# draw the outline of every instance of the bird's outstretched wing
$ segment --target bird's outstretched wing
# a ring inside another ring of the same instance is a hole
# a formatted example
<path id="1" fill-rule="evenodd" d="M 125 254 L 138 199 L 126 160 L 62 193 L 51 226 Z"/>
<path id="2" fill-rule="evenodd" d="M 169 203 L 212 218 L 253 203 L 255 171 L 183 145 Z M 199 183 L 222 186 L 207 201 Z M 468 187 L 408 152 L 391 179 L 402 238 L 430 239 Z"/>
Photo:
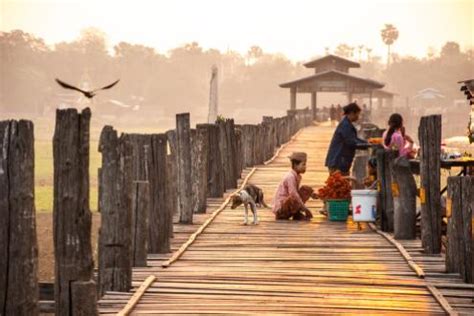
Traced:
<path id="1" fill-rule="evenodd" d="M 66 89 L 69 89 L 78 91 L 84 94 L 88 93 L 87 92 L 76 87 L 66 83 L 56 78 L 55 81 L 62 87 Z"/>
<path id="2" fill-rule="evenodd" d="M 120 80 L 119 78 L 118 80 L 117 80 L 111 84 L 108 85 L 104 87 L 94 90 L 95 93 L 97 91 L 109 89 L 116 85 Z"/>

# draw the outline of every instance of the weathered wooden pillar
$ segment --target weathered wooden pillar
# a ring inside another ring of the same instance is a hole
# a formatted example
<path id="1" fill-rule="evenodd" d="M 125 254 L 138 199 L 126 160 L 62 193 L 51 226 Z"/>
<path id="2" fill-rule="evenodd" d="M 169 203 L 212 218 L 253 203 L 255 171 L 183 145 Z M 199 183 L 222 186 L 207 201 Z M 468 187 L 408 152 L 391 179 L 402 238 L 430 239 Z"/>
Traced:
<path id="1" fill-rule="evenodd" d="M 101 226 L 99 232 L 99 293 L 101 297 L 107 291 L 127 292 L 131 289 L 132 265 L 132 183 L 133 178 L 132 165 L 132 146 L 125 137 L 118 137 L 117 132 L 110 126 L 105 126 L 102 131 L 99 144 L 99 151 L 102 155 L 102 163 L 99 181 L 99 189 L 100 193 L 99 206 L 101 217 Z"/>
<path id="2" fill-rule="evenodd" d="M 19 120 L 21 121 L 0 121 L 0 241 L 0 315 L 39 315 L 38 298 L 39 293 L 37 273 L 38 267 L 38 254 L 34 198 L 34 130 L 32 121 Z"/>
<path id="3" fill-rule="evenodd" d="M 379 149 L 376 154 L 377 158 L 377 173 L 379 184 L 380 205 L 381 225 L 382 230 L 386 232 L 393 232 L 394 228 L 394 208 L 392 190 L 392 167 L 393 161 L 397 154 L 396 152 L 390 151 L 386 151 L 383 149 Z"/>
<path id="4" fill-rule="evenodd" d="M 233 119 L 227 119 L 225 123 L 225 131 L 227 147 L 227 161 L 229 170 L 228 175 L 229 173 L 229 188 L 237 188 L 237 181 L 238 177 L 236 163 L 236 152 L 237 150 L 235 140 L 235 125 Z"/>
<path id="5" fill-rule="evenodd" d="M 282 122 L 281 118 L 277 118 L 274 120 L 275 138 L 275 147 L 279 147 L 282 143 L 282 141 L 281 134 L 282 136 L 281 129 L 281 125 L 282 127 L 281 120 Z"/>
<path id="6" fill-rule="evenodd" d="M 152 159 L 151 141 L 149 135 L 133 134 L 124 134 L 124 138 L 132 145 L 132 177 L 133 181 L 132 190 L 132 233 L 132 266 L 142 267 L 146 266 L 149 240 L 148 234 L 151 209 L 151 199 L 149 178 L 150 170 L 150 163 Z"/>
<path id="7" fill-rule="evenodd" d="M 243 166 L 246 167 L 250 167 L 254 165 L 253 144 L 254 140 L 253 135 L 253 125 L 246 124 L 242 126 L 242 146 Z"/>
<path id="8" fill-rule="evenodd" d="M 168 181 L 167 190 L 167 201 L 168 208 L 171 213 L 170 236 L 173 237 L 174 236 L 173 227 L 173 219 L 175 215 L 179 215 L 178 205 L 177 176 L 177 160 L 176 155 L 177 151 L 176 144 L 176 130 L 171 130 L 166 132 L 168 140 L 168 154 L 166 159 L 167 169 L 167 177 Z"/>
<path id="9" fill-rule="evenodd" d="M 441 225 L 442 219 L 441 215 L 440 194 L 440 174 L 441 124 L 441 115 L 434 115 L 430 116 L 425 116 L 421 118 L 419 129 L 420 151 L 421 155 L 420 160 L 420 171 L 421 185 L 420 189 L 421 211 L 421 234 L 422 244 L 426 253 L 431 254 L 438 254 L 441 250 Z"/>
<path id="10" fill-rule="evenodd" d="M 353 177 L 357 179 L 357 182 L 355 186 L 356 189 L 361 189 L 365 188 L 363 182 L 367 175 L 367 165 L 369 158 L 368 154 L 364 151 L 365 152 L 360 152 L 356 154 L 353 165 L 352 172 Z"/>
<path id="11" fill-rule="evenodd" d="M 448 182 L 447 211 L 448 225 L 447 236 L 448 240 L 446 252 L 446 271 L 452 273 L 459 273 L 465 282 L 473 283 L 473 262 L 474 258 L 473 253 L 474 242 L 473 235 L 472 222 L 474 211 L 474 177 L 449 177 Z"/>
<path id="12" fill-rule="evenodd" d="M 395 160 L 392 169 L 392 193 L 394 200 L 394 237 L 397 239 L 416 239 L 416 202 L 417 186 L 410 167 L 410 163 L 405 157 L 400 157 Z"/>
<path id="13" fill-rule="evenodd" d="M 192 224 L 193 218 L 191 170 L 191 154 L 190 131 L 190 113 L 176 114 L 176 129 L 177 151 L 177 160 L 178 200 L 180 219 L 180 223 L 188 224 Z"/>
<path id="14" fill-rule="evenodd" d="M 168 140 L 166 134 L 152 134 L 151 141 L 152 158 L 149 178 L 151 199 L 150 200 L 151 204 L 149 224 L 149 236 L 148 249 L 149 253 L 165 253 L 170 252 L 170 225 L 172 225 L 172 210 L 167 206 L 166 188 L 168 184 L 167 173 L 167 148 Z"/>
<path id="15" fill-rule="evenodd" d="M 219 139 L 218 143 L 221 159 L 221 170 L 223 171 L 224 183 L 225 190 L 226 190 L 232 187 L 232 182 L 229 167 L 229 153 L 227 140 L 226 133 L 226 123 L 223 121 L 217 121 L 216 124 L 218 128 L 219 132 Z"/>
<path id="16" fill-rule="evenodd" d="M 263 126 L 262 124 L 258 124 L 255 128 L 254 145 L 254 161 L 255 165 L 258 165 L 263 164 L 264 160 L 264 151 L 263 153 L 264 141 L 263 139 L 264 135 L 264 131 Z"/>
<path id="17" fill-rule="evenodd" d="M 234 188 L 237 188 L 237 182 L 241 175 L 240 162 L 240 158 L 241 158 L 238 153 L 240 151 L 237 137 L 238 133 L 233 119 L 229 119 L 229 131 L 232 153 L 232 164 L 233 166 Z"/>
<path id="18" fill-rule="evenodd" d="M 241 177 L 242 172 L 243 168 L 243 158 L 242 137 L 242 131 L 240 126 L 236 126 L 235 132 L 236 146 L 236 157 L 237 175 L 239 180 Z"/>
<path id="19" fill-rule="evenodd" d="M 291 138 L 297 131 L 298 130 L 297 127 L 296 113 L 294 112 L 289 111 L 288 115 L 289 119 L 289 135 L 288 139 L 292 139 Z"/>
<path id="20" fill-rule="evenodd" d="M 273 154 L 275 147 L 274 135 L 273 126 L 273 117 L 269 116 L 264 116 L 262 120 L 262 124 L 264 133 L 264 147 L 263 145 L 264 151 L 264 161 L 268 160 L 269 159 L 273 156 Z"/>
<path id="21" fill-rule="evenodd" d="M 207 196 L 208 152 L 208 132 L 206 127 L 201 125 L 197 125 L 195 130 L 191 130 L 192 156 L 192 177 L 193 181 L 192 185 L 193 189 L 193 213 L 205 213 L 207 205 Z"/>
<path id="22" fill-rule="evenodd" d="M 84 314 L 86 310 L 91 315 L 97 314 L 96 299 L 95 291 L 90 294 L 90 283 L 93 277 L 93 263 L 91 247 L 91 213 L 89 207 L 89 134 L 91 111 L 87 108 L 79 115 L 76 109 L 56 110 L 56 124 L 53 143 L 54 163 L 54 187 L 53 224 L 55 255 L 55 303 L 56 315 L 75 315 Z M 80 293 L 89 293 L 86 297 L 78 297 Z M 73 300 L 81 300 L 82 304 L 75 304 Z"/>
<path id="23" fill-rule="evenodd" d="M 147 267 L 148 241 L 150 208 L 150 199 L 149 182 L 137 180 L 133 182 L 132 191 L 132 222 L 131 226 L 132 242 L 132 267 Z"/>
<path id="24" fill-rule="evenodd" d="M 224 175 L 222 168 L 221 154 L 219 146 L 219 127 L 214 124 L 204 124 L 201 126 L 206 126 L 208 133 L 209 138 L 208 143 L 208 182 L 207 180 L 208 188 L 208 197 L 222 197 L 225 190 Z"/>

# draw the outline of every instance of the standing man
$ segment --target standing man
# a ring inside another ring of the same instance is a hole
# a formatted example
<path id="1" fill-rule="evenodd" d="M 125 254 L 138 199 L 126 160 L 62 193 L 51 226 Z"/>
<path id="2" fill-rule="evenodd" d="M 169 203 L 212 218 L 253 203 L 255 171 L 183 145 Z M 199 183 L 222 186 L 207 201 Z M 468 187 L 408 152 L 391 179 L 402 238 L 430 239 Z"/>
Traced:
<path id="1" fill-rule="evenodd" d="M 336 119 L 338 123 L 341 121 L 342 117 L 342 113 L 343 111 L 340 104 L 338 104 L 336 108 Z"/>
<path id="2" fill-rule="evenodd" d="M 353 124 L 358 121 L 361 113 L 361 108 L 355 103 L 351 103 L 343 108 L 344 116 L 334 132 L 327 155 L 325 164 L 331 174 L 335 172 L 340 171 L 342 175 L 349 176 L 350 171 L 355 154 L 356 149 L 365 149 L 370 146 L 368 142 L 357 137 L 357 132 Z"/>
<path id="3" fill-rule="evenodd" d="M 336 117 L 336 109 L 334 105 L 335 104 L 331 104 L 331 106 L 329 110 L 329 114 L 331 123 L 331 126 L 334 126 L 335 125 Z"/>

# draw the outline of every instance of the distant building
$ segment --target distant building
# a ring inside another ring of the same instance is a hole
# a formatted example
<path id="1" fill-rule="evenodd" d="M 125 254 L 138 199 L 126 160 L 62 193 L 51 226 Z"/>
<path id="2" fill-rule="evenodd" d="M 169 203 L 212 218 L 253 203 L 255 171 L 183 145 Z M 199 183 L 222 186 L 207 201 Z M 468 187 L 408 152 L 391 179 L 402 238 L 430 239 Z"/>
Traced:
<path id="1" fill-rule="evenodd" d="M 360 64 L 331 54 L 304 64 L 305 67 L 314 69 L 314 74 L 310 76 L 280 84 L 280 87 L 290 89 L 290 110 L 296 110 L 296 93 L 307 93 L 311 95 L 311 107 L 314 119 L 317 112 L 317 92 L 326 92 L 347 93 L 347 102 L 353 102 L 356 96 L 360 98 L 367 97 L 368 101 L 369 109 L 372 109 L 372 99 L 375 97 L 374 92 L 379 91 L 376 97 L 382 99 L 393 98 L 394 93 L 382 93 L 380 89 L 384 87 L 384 83 L 369 79 L 349 74 L 350 68 L 360 68 Z"/>

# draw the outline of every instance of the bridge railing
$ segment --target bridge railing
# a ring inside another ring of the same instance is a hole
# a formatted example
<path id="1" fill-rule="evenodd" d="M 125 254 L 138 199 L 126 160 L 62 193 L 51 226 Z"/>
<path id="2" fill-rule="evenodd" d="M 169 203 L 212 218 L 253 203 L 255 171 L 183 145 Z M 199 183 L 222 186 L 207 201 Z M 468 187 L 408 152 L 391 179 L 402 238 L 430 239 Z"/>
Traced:
<path id="1" fill-rule="evenodd" d="M 237 188 L 237 182 L 245 168 L 261 164 L 272 157 L 278 147 L 287 142 L 300 129 L 311 124 L 311 112 L 307 110 L 277 118 L 264 117 L 262 123 L 254 125 L 236 125 L 233 119 L 222 120 L 212 124 L 199 124 L 191 130 L 189 114 L 177 114 L 176 128 L 165 133 L 151 134 L 119 134 L 112 126 L 104 126 L 100 137 L 99 150 L 102 154 L 102 163 L 98 173 L 99 199 L 98 209 L 101 214 L 101 227 L 99 233 L 98 282 L 96 286 L 91 245 L 91 212 L 89 208 L 89 142 L 91 113 L 88 108 L 79 113 L 76 109 L 57 110 L 53 144 L 54 158 L 54 201 L 53 216 L 55 259 L 54 309 L 57 315 L 83 314 L 92 315 L 97 313 L 97 297 L 108 291 L 128 291 L 131 287 L 131 266 L 146 266 L 147 253 L 166 253 L 170 251 L 170 240 L 173 235 L 173 216 L 178 216 L 180 223 L 189 224 L 193 223 L 193 213 L 205 213 L 207 197 L 221 198 L 227 190 Z M 0 221 L 1 225 L 0 248 L 3 254 L 0 258 L 0 313 L 38 315 L 38 259 L 34 199 L 34 146 L 33 123 L 29 121 L 0 121 Z"/>

